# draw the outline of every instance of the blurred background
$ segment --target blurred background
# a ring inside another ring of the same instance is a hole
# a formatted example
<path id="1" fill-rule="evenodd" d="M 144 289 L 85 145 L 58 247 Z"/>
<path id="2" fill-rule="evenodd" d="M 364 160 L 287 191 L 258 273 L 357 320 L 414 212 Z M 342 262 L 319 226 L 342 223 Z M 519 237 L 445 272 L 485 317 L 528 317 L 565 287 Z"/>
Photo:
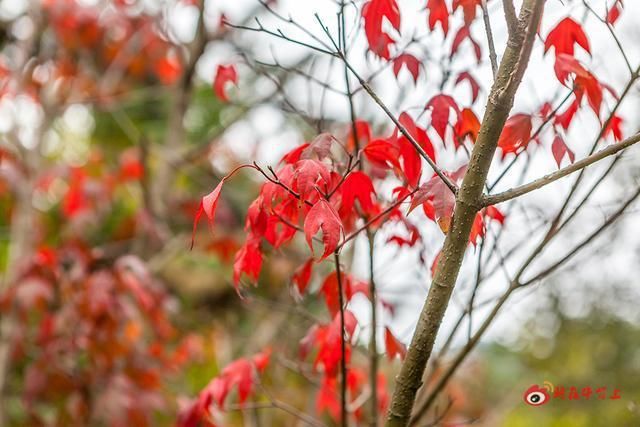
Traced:
<path id="1" fill-rule="evenodd" d="M 286 152 L 324 131 L 346 141 L 350 128 L 342 65 L 336 60 L 265 33 L 225 26 L 284 28 L 287 36 L 305 38 L 304 28 L 323 38 L 315 13 L 336 33 L 337 2 L 280 0 L 265 5 L 253 0 L 218 1 L 102 0 L 0 0 L 0 307 L 2 315 L 0 350 L 0 426 L 77 426 L 174 425 L 179 410 L 231 361 L 269 345 L 278 349 L 264 381 L 285 402 L 312 413 L 318 386 L 309 363 L 297 360 L 298 342 L 316 321 L 329 319 L 320 300 L 293 295 L 289 286 L 294 270 L 309 257 L 303 238 L 267 257 L 258 285 L 240 299 L 231 281 L 233 258 L 243 242 L 246 208 L 259 192 L 260 175 L 241 172 L 227 183 L 218 209 L 214 234 L 203 225 L 195 231 L 195 247 L 190 251 L 193 220 L 201 199 L 236 165 L 253 161 L 274 166 Z M 619 220 L 553 274 L 514 295 L 481 342 L 446 387 L 432 413 L 435 425 L 530 426 L 640 426 L 640 316 L 638 207 L 631 204 Z M 425 102 L 445 86 L 456 98 L 469 102 L 469 88 L 451 86 L 448 77 L 470 68 L 480 85 L 479 100 L 471 102 L 480 118 L 492 78 L 483 27 L 478 21 L 471 29 L 485 56 L 477 62 L 469 45 L 456 61 L 449 60 L 452 38 L 427 30 L 423 1 L 403 0 L 402 39 L 423 63 L 423 75 L 415 84 L 408 72 L 396 79 L 390 67 L 366 52 L 366 38 L 358 28 L 362 1 L 351 2 L 345 12 L 354 64 L 395 112 L 410 111 L 421 120 Z M 471 247 L 436 348 L 461 349 L 540 237 L 574 181 L 565 179 L 509 205 L 505 226 L 488 234 L 484 257 Z M 387 242 L 400 229 L 393 225 L 376 236 L 374 269 L 381 299 L 394 308 L 380 313 L 402 341 L 408 344 L 429 285 L 431 264 L 445 238 L 436 226 L 419 213 L 410 218 L 424 236 L 421 247 L 407 248 Z M 638 152 L 632 150 L 615 161 L 593 166 L 579 192 L 587 196 L 583 205 L 571 202 L 572 221 L 532 265 L 531 277 L 574 248 L 638 187 Z M 630 78 L 615 41 L 579 0 L 548 1 L 541 35 L 568 14 L 583 24 L 590 40 L 592 56 L 581 52 L 595 74 L 620 94 Z M 553 61 L 538 42 L 513 111 L 533 114 L 546 101 L 560 101 L 566 94 L 553 75 Z M 545 381 L 563 387 L 619 389 L 622 399 L 557 400 L 540 409 L 523 404 L 522 395 L 528 387 Z M 558 169 L 549 149 L 552 140 L 543 140 L 520 155 L 495 192 Z M 639 2 L 628 0 L 615 28 L 630 64 L 640 64 Z M 586 156 L 602 123 L 588 111 L 580 111 L 566 138 L 577 159 Z M 285 413 L 229 407 L 225 425 L 299 425 Z M 354 101 L 358 116 L 370 123 L 376 136 L 391 133 L 388 118 L 360 91 Z M 357 277 L 368 278 L 368 242 L 364 235 L 347 248 L 344 261 Z M 624 136 L 638 130 L 638 85 L 633 85 L 619 109 Z M 362 338 L 371 333 L 369 300 L 357 295 L 351 303 Z M 487 2 L 499 53 L 507 35 L 499 1 Z M 214 88 L 217 68 L 234 65 L 238 83 L 225 85 L 226 100 Z M 438 161 L 453 171 L 467 158 L 463 151 L 441 150 Z M 389 394 L 400 361 L 384 364 Z M 474 287 L 478 262 L 488 265 L 482 287 Z M 488 180 L 493 183 L 511 159 L 496 162 Z M 606 11 L 612 1 L 590 0 L 587 4 L 600 13 Z M 472 319 L 463 317 L 470 294 L 477 303 Z M 391 179 L 380 191 L 389 195 L 395 183 Z M 438 379 L 440 365 L 432 366 L 431 379 Z M 300 27 L 282 24 L 290 15 Z M 458 12 L 451 21 L 459 26 L 463 16 Z M 606 97 L 606 107 L 612 108 L 616 98 Z M 320 277 L 313 277 L 311 288 L 318 289 Z M 592 194 L 587 190 L 605 176 Z M 366 360 L 365 350 L 353 356 Z"/>

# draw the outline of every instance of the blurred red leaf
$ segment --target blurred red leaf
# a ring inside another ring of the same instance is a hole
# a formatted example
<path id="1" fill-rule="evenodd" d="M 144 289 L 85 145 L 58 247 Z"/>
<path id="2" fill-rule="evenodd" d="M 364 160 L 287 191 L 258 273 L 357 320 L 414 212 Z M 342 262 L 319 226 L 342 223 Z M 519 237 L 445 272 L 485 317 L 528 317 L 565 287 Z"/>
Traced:
<path id="1" fill-rule="evenodd" d="M 375 54 L 385 59 L 390 59 L 389 47 L 395 42 L 390 36 L 382 30 L 383 19 L 386 18 L 397 31 L 399 31 L 401 18 L 399 9 L 396 0 L 372 0 L 364 4 L 362 10 L 362 14 L 365 23 L 364 28 L 369 45 L 370 50 Z"/>
<path id="2" fill-rule="evenodd" d="M 393 71 L 396 77 L 397 78 L 403 66 L 405 66 L 412 76 L 416 84 L 417 82 L 420 71 L 420 61 L 414 56 L 410 54 L 405 53 L 398 56 L 393 62 Z"/>
<path id="3" fill-rule="evenodd" d="M 389 360 L 393 360 L 398 355 L 402 361 L 406 355 L 406 346 L 397 339 L 392 333 L 388 327 L 385 327 L 385 337 L 384 335 L 386 353 Z"/>
<path id="4" fill-rule="evenodd" d="M 445 36 L 447 35 L 449 26 L 449 12 L 445 0 L 427 0 L 427 4 L 426 7 L 429 11 L 428 23 L 430 30 L 434 30 L 437 23 L 440 22 L 442 28 Z"/>
<path id="5" fill-rule="evenodd" d="M 216 73 L 214 79 L 213 84 L 213 88 L 216 95 L 221 101 L 228 102 L 229 100 L 226 94 L 226 87 L 228 83 L 237 84 L 238 78 L 236 70 L 234 65 L 218 65 Z"/>

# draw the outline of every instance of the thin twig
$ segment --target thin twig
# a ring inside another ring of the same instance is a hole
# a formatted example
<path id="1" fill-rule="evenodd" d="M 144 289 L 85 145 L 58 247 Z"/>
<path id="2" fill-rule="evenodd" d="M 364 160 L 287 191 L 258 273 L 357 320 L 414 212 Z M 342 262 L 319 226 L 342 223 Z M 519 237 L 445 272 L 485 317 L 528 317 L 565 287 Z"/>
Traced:
<path id="1" fill-rule="evenodd" d="M 344 303 L 343 286 L 341 273 L 339 253 L 335 251 L 334 256 L 337 278 L 339 301 L 340 325 L 341 353 L 340 367 L 341 371 L 341 427 L 347 427 L 348 423 L 347 414 L 347 379 L 346 352 L 345 325 L 344 312 L 345 308 Z"/>
<path id="2" fill-rule="evenodd" d="M 497 75 L 498 67 L 496 50 L 495 49 L 494 39 L 489 16 L 487 8 L 486 0 L 481 0 L 481 6 L 483 14 L 483 19 L 485 27 L 489 50 L 489 56 L 493 74 L 494 78 Z"/>
<path id="3" fill-rule="evenodd" d="M 600 160 L 617 153 L 635 144 L 640 141 L 640 133 L 639 133 L 621 142 L 611 145 L 604 149 L 557 171 L 546 175 L 534 181 L 491 196 L 484 197 L 484 205 L 487 206 L 507 201 L 543 187 L 554 182 L 559 179 L 584 168 Z"/>
<path id="4" fill-rule="evenodd" d="M 371 87 L 358 73 L 351 65 L 347 59 L 337 47 L 338 47 L 330 33 L 316 13 L 316 18 L 322 27 L 326 34 L 336 47 L 337 55 L 344 63 L 349 70 L 357 79 L 363 88 L 393 122 L 399 130 L 415 148 L 418 153 L 429 165 L 433 170 L 455 195 L 457 192 L 457 187 L 455 183 L 451 181 L 429 156 L 409 131 L 405 128 Z"/>

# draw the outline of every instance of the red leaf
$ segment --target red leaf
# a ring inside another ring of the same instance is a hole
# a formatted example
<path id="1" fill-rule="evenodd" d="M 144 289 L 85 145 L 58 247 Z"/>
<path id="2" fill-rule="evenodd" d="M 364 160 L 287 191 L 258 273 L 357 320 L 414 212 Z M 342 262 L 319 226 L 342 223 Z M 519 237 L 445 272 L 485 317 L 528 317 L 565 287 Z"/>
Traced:
<path id="1" fill-rule="evenodd" d="M 317 232 L 321 229 L 323 236 L 324 252 L 321 259 L 325 258 L 335 251 L 340 239 L 341 233 L 343 233 L 343 227 L 338 215 L 332 206 L 326 200 L 321 200 L 312 207 L 308 213 L 304 223 L 304 229 L 306 240 L 313 253 L 313 248 L 312 239 Z"/>
<path id="2" fill-rule="evenodd" d="M 554 124 L 557 124 L 561 126 L 566 130 L 568 129 L 574 117 L 580 106 L 580 99 L 576 98 L 568 107 L 566 111 L 556 116 L 554 120 Z"/>
<path id="3" fill-rule="evenodd" d="M 456 86 L 464 80 L 468 81 L 471 87 L 472 95 L 472 103 L 475 103 L 478 97 L 480 88 L 479 84 L 476 80 L 468 71 L 463 71 L 465 72 L 460 73 L 457 78 L 455 82 Z"/>
<path id="4" fill-rule="evenodd" d="M 300 295 L 304 295 L 308 285 L 311 277 L 314 260 L 312 257 L 296 270 L 292 278 L 292 281 L 296 288 L 297 293 Z"/>
<path id="5" fill-rule="evenodd" d="M 568 147 L 562 138 L 557 134 L 552 144 L 552 153 L 555 160 L 559 168 L 563 159 L 565 155 L 567 155 L 572 164 L 575 160 L 575 156 L 573 152 Z"/>
<path id="6" fill-rule="evenodd" d="M 461 111 L 460 118 L 454 128 L 455 133 L 457 138 L 454 141 L 456 147 L 461 146 L 465 137 L 469 136 L 474 144 L 481 126 L 481 124 L 474 112 L 470 108 L 466 108 Z"/>
<path id="7" fill-rule="evenodd" d="M 464 20 L 465 22 L 465 26 L 468 26 L 472 23 L 476 16 L 476 11 L 477 7 L 481 5 L 481 0 L 454 0 L 452 7 L 453 11 L 455 11 L 459 8 L 463 9 Z"/>
<path id="8" fill-rule="evenodd" d="M 556 57 L 561 54 L 574 55 L 574 47 L 576 43 L 589 53 L 590 53 L 589 41 L 582 28 L 582 26 L 569 17 L 567 17 L 557 24 L 555 28 L 550 31 L 545 41 L 545 53 L 553 46 L 555 49 L 555 53 Z"/>
<path id="9" fill-rule="evenodd" d="M 155 72 L 157 76 L 161 83 L 168 85 L 175 83 L 180 76 L 182 69 L 180 62 L 176 58 L 172 56 L 165 56 L 156 62 L 155 67 Z"/>
<path id="10" fill-rule="evenodd" d="M 457 53 L 460 45 L 466 38 L 472 43 L 477 61 L 480 63 L 481 59 L 481 48 L 479 44 L 472 38 L 469 27 L 464 26 L 457 32 L 454 38 L 450 55 L 452 57 Z"/>
<path id="11" fill-rule="evenodd" d="M 427 104 L 425 108 L 431 110 L 431 121 L 432 125 L 444 142 L 446 129 L 449 123 L 450 110 L 453 109 L 459 118 L 460 111 L 455 101 L 450 95 L 440 94 L 433 97 Z"/>
<path id="12" fill-rule="evenodd" d="M 373 164 L 384 169 L 400 169 L 399 158 L 400 153 L 398 147 L 383 139 L 377 139 L 368 143 L 363 150 L 365 157 Z"/>
<path id="13" fill-rule="evenodd" d="M 616 94 L 611 87 L 601 84 L 595 76 L 584 68 L 574 57 L 566 54 L 562 54 L 557 57 L 554 69 L 559 80 L 565 85 L 570 76 L 573 75 L 574 79 L 573 85 L 577 104 L 581 100 L 583 95 L 586 94 L 589 105 L 599 118 L 599 115 L 603 99 L 603 89 L 607 89 L 615 98 Z"/>
<path id="14" fill-rule="evenodd" d="M 290 164 L 294 164 L 299 161 L 303 153 L 309 145 L 309 142 L 301 145 L 294 148 L 284 155 L 281 160 L 282 163 Z"/>
<path id="15" fill-rule="evenodd" d="M 405 53 L 405 54 L 400 55 L 394 60 L 393 65 L 393 71 L 397 79 L 400 70 L 404 65 L 413 77 L 415 83 L 417 83 L 420 71 L 420 61 L 414 56 L 410 54 Z"/>
<path id="16" fill-rule="evenodd" d="M 485 210 L 485 215 L 486 217 L 494 220 L 501 224 L 501 225 L 504 224 L 505 219 L 505 215 L 497 208 L 495 206 L 491 205 L 492 206 L 488 206 Z"/>
<path id="17" fill-rule="evenodd" d="M 211 193 L 203 197 L 200 203 L 199 208 L 195 216 L 192 234 L 191 248 L 193 248 L 195 236 L 196 229 L 200 219 L 203 213 L 207 216 L 208 221 L 211 227 L 212 227 L 219 198 L 222 187 L 224 183 L 225 179 L 223 178 L 214 189 Z"/>
<path id="18" fill-rule="evenodd" d="M 322 381 L 316 399 L 316 412 L 320 414 L 326 411 L 334 421 L 338 422 L 341 417 L 341 404 L 338 395 L 339 395 L 337 378 L 325 376 Z"/>
<path id="19" fill-rule="evenodd" d="M 485 233 L 485 226 L 482 215 L 479 211 L 475 217 L 472 226 L 469 237 L 469 242 L 474 245 L 476 245 L 478 238 L 483 237 Z"/>
<path id="20" fill-rule="evenodd" d="M 616 0 L 615 2 L 609 10 L 607 14 L 607 18 L 606 19 L 609 24 L 614 25 L 617 21 L 620 16 L 623 5 L 622 0 Z"/>
<path id="21" fill-rule="evenodd" d="M 340 189 L 341 197 L 340 213 L 345 216 L 352 212 L 355 204 L 356 199 L 359 203 L 364 213 L 371 213 L 375 207 L 375 199 L 376 193 L 372 183 L 370 177 L 364 173 L 359 171 L 353 171 L 347 176 Z"/>
<path id="22" fill-rule="evenodd" d="M 216 95 L 219 99 L 225 102 L 228 102 L 228 98 L 225 91 L 226 86 L 228 83 L 237 84 L 238 78 L 236 70 L 234 65 L 218 65 L 216 73 L 213 84 L 213 88 Z"/>
<path id="23" fill-rule="evenodd" d="M 428 0 L 426 7 L 429 11 L 429 16 L 428 20 L 429 28 L 433 31 L 437 22 L 440 22 L 442 28 L 445 36 L 446 36 L 448 32 L 449 20 L 449 12 L 445 0 Z"/>
<path id="24" fill-rule="evenodd" d="M 387 356 L 389 360 L 393 360 L 398 355 L 402 361 L 406 357 L 406 346 L 398 340 L 392 333 L 388 327 L 385 327 L 385 345 Z"/>
<path id="25" fill-rule="evenodd" d="M 177 425 L 181 427 L 213 426 L 210 420 L 211 407 L 223 408 L 228 394 L 233 388 L 237 387 L 239 403 L 242 405 L 253 392 L 257 378 L 256 371 L 262 372 L 268 364 L 272 349 L 267 348 L 250 359 L 242 358 L 235 360 L 225 367 L 220 374 L 209 382 L 200 393 L 197 399 L 185 407 L 181 408 Z"/>
<path id="26" fill-rule="evenodd" d="M 510 117 L 506 122 L 498 142 L 498 147 L 501 148 L 503 160 L 508 153 L 517 154 L 526 148 L 531 139 L 532 125 L 532 119 L 531 115 L 519 113 Z"/>
<path id="27" fill-rule="evenodd" d="M 369 123 L 361 120 L 357 120 L 355 124 L 356 131 L 358 140 L 358 146 L 361 147 L 369 143 L 371 139 L 371 129 Z M 350 127 L 347 145 L 347 150 L 353 150 L 356 146 L 353 133 L 352 127 Z"/>
<path id="28" fill-rule="evenodd" d="M 256 354 L 252 357 L 252 361 L 259 373 L 264 371 L 268 365 L 272 351 L 270 347 L 266 347 L 262 352 Z"/>
<path id="29" fill-rule="evenodd" d="M 418 206 L 426 202 L 430 202 L 433 207 L 436 220 L 443 218 L 451 217 L 453 213 L 455 202 L 455 196 L 451 190 L 447 186 L 440 177 L 434 176 L 427 182 L 419 187 L 413 196 L 409 211 L 410 212 Z"/>
<path id="30" fill-rule="evenodd" d="M 400 115 L 399 120 L 400 122 L 405 128 L 413 137 L 424 150 L 428 156 L 435 162 L 436 160 L 436 156 L 434 148 L 427 134 L 426 130 L 416 125 L 416 124 L 409 114 L 404 112 Z M 402 135 L 398 138 L 405 140 L 410 144 L 408 140 Z"/>
<path id="31" fill-rule="evenodd" d="M 257 281 L 262 267 L 262 254 L 260 248 L 260 240 L 257 238 L 249 238 L 238 252 L 235 257 L 233 269 L 234 270 L 233 279 L 236 288 L 239 283 L 240 278 L 243 273 L 247 274 L 253 281 Z"/>
<path id="32" fill-rule="evenodd" d="M 620 116 L 614 114 L 611 119 L 605 130 L 604 135 L 605 138 L 612 134 L 615 141 L 620 142 L 623 138 L 622 125 L 624 121 Z"/>
<path id="33" fill-rule="evenodd" d="M 310 159 L 314 153 L 319 159 L 326 158 L 329 154 L 332 145 L 335 139 L 331 134 L 327 133 L 321 133 L 310 143 L 306 147 L 301 154 L 301 159 Z"/>
<path id="34" fill-rule="evenodd" d="M 317 160 L 309 159 L 302 159 L 297 162 L 294 168 L 293 189 L 298 192 L 300 196 L 304 199 L 311 193 L 316 193 L 316 187 L 326 191 L 331 181 L 331 175 L 325 164 Z"/>
<path id="35" fill-rule="evenodd" d="M 364 4 L 362 11 L 362 15 L 365 22 L 364 27 L 370 50 L 375 54 L 385 59 L 390 59 L 389 46 L 394 43 L 393 39 L 386 33 L 382 29 L 383 18 L 387 18 L 393 27 L 398 31 L 400 30 L 400 13 L 396 0 L 372 0 Z"/>

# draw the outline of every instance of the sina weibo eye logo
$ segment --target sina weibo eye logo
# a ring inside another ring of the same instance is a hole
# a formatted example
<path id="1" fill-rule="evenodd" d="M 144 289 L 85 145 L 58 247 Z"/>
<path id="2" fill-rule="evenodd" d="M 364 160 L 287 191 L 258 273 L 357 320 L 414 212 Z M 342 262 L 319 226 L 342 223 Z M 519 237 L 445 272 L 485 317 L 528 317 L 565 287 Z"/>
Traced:
<path id="1" fill-rule="evenodd" d="M 529 405 L 534 406 L 541 406 L 547 403 L 550 399 L 550 393 L 552 393 L 554 388 L 551 382 L 545 381 L 543 387 L 537 385 L 533 385 L 524 392 L 523 398 L 525 402 Z"/>

